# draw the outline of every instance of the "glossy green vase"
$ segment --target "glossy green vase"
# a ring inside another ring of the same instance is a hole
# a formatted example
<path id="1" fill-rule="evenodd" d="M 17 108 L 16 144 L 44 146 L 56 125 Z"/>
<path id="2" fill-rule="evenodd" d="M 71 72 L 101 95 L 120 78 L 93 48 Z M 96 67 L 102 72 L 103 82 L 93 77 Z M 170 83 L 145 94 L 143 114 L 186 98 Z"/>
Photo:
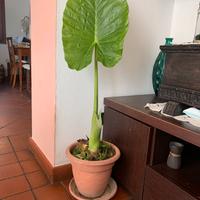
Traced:
<path id="1" fill-rule="evenodd" d="M 156 95 L 157 95 L 159 90 L 160 84 L 162 80 L 163 74 L 165 64 L 165 60 L 166 54 L 161 51 L 158 56 L 155 62 L 153 69 L 152 78 L 153 88 Z M 173 38 L 166 38 L 165 46 L 166 45 L 172 45 Z"/>

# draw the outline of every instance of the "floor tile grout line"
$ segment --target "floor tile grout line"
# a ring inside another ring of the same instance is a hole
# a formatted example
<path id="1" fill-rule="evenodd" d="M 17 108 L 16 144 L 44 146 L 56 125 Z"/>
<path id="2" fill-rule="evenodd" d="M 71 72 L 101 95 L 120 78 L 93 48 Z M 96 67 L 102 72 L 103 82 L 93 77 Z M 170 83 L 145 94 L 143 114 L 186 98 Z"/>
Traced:
<path id="1" fill-rule="evenodd" d="M 29 186 L 29 190 L 27 191 L 31 191 L 32 195 L 33 195 L 35 200 L 36 200 L 36 196 L 35 195 L 34 190 L 39 189 L 41 187 L 42 187 L 46 186 L 50 184 L 47 178 L 48 183 L 38 187 L 32 188 L 32 187 L 27 177 L 27 175 L 40 171 L 42 171 L 43 172 L 41 168 L 41 166 L 39 170 L 38 170 L 27 173 L 24 170 L 21 164 L 21 162 L 23 162 L 30 161 L 31 159 L 28 160 L 23 161 L 19 160 L 18 155 L 17 157 L 17 152 L 14 147 L 14 146 L 11 141 L 9 137 L 8 135 L 7 138 L 9 142 L 9 144 L 10 144 L 13 151 L 12 153 L 14 154 L 16 158 L 16 162 L 14 162 L 19 164 L 22 171 L 22 174 L 21 174 L 17 176 L 8 177 L 4 179 L 0 180 L 0 182 L 5 180 L 15 178 L 17 177 L 24 176 Z M 19 194 L 21 194 L 21 193 L 17 193 L 13 195 L 12 196 Z M 33 159 L 31 160 L 33 160 L 37 162 L 35 159 Z M 65 192 L 67 191 L 64 188 Z M 9 197 L 11 196 L 8 196 L 5 198 Z"/>
<path id="2" fill-rule="evenodd" d="M 40 188 L 46 186 L 50 185 L 50 183 L 45 184 L 40 186 L 33 187 L 35 188 L 32 187 L 32 191 Z"/>
<path id="3" fill-rule="evenodd" d="M 22 170 L 24 176 L 30 188 L 30 190 L 32 193 L 35 200 L 36 200 L 36 197 L 34 193 L 31 185 L 27 177 L 26 178 L 26 174 L 17 156 L 16 152 L 12 143 L 9 137 L 8 138 L 8 139 L 14 151 L 15 155 L 16 156 L 20 166 Z"/>
<path id="4" fill-rule="evenodd" d="M 19 162 L 16 161 L 14 162 L 9 163 L 2 165 L 0 165 L 0 169 L 2 167 L 10 166 L 8 165 L 13 165 Z"/>
<path id="5" fill-rule="evenodd" d="M 23 192 L 16 193 L 9 196 L 6 196 L 5 198 L 17 195 L 23 193 L 28 192 L 26 191 L 31 191 L 32 194 L 33 192 L 33 196 L 35 196 L 34 191 L 35 190 L 48 185 L 51 183 L 47 180 L 49 179 L 46 180 L 48 181 L 47 184 L 46 184 L 36 187 L 33 188 L 30 183 L 28 179 L 27 180 L 27 175 L 29 175 L 40 171 L 42 172 L 41 168 L 40 170 L 39 170 L 28 173 L 25 173 L 22 168 L 22 174 L 16 176 L 8 177 L 4 179 L 0 180 L 0 182 L 3 181 L 8 180 L 10 179 L 19 177 L 24 176 L 26 180 L 29 185 L 29 190 L 27 190 Z M 34 197 L 35 199 L 37 198 L 35 197 Z"/>
<path id="6" fill-rule="evenodd" d="M 0 157 L 4 155 L 13 154 L 14 154 L 16 159 L 15 163 L 14 161 L 10 163 L 5 164 L 1 165 L 0 163 L 0 168 L 4 166 L 6 166 L 21 162 L 32 161 L 30 160 L 35 160 L 35 158 L 34 157 L 29 159 L 23 160 L 21 160 L 19 159 L 17 153 L 16 155 L 14 151 L 9 153 L 4 154 L 0 154 Z M 19 150 L 18 152 L 20 152 Z"/>
<path id="7" fill-rule="evenodd" d="M 63 187 L 67 197 L 70 197 L 70 200 L 72 199 L 71 194 L 67 191 L 66 187 L 67 187 L 63 182 L 62 180 L 60 183 L 62 187 Z"/>
<path id="8" fill-rule="evenodd" d="M 5 178 L 0 180 L 0 182 L 2 182 L 6 180 L 9 180 L 13 178 L 17 178 L 24 175 L 22 174 L 24 173 L 10 177 Z"/>
<path id="9" fill-rule="evenodd" d="M 26 180 L 29 186 L 29 190 L 26 191 L 31 191 L 31 192 L 35 200 L 36 198 L 34 192 L 33 194 L 33 189 L 26 175 L 39 171 L 41 171 L 41 169 L 39 170 L 33 171 L 29 173 L 29 172 L 27 173 L 25 172 L 21 164 L 21 162 L 28 161 L 29 161 L 32 159 L 25 160 L 23 161 L 19 160 L 18 156 L 17 155 L 13 145 L 12 144 L 12 143 L 8 137 L 7 137 L 11 146 L 11 147 L 13 150 L 13 152 L 11 152 L 15 155 L 16 159 L 16 162 L 11 164 L 11 165 L 16 163 L 17 165 L 18 163 L 21 169 L 22 173 L 17 176 L 8 177 L 4 179 L 0 180 L 0 182 L 3 181 L 14 178 L 22 176 L 24 176 L 24 177 Z M 21 192 L 19 193 L 15 193 L 14 195 L 20 194 Z M 9 197 L 11 196 L 7 196 L 5 198 Z M 26 192 L 25 190 L 23 193 Z M 32 161 L 33 160 L 34 160 L 33 158 Z"/>
<path id="10" fill-rule="evenodd" d="M 2 165 L 0 165 L 0 168 L 6 166 L 17 164 L 17 163 L 22 162 L 31 161 L 31 159 L 29 160 L 23 160 L 18 162 L 17 159 L 15 162 L 9 163 Z M 34 160 L 33 158 L 32 160 Z M 30 173 L 32 173 L 31 171 Z"/>
<path id="11" fill-rule="evenodd" d="M 0 139 L 7 137 L 9 138 L 10 137 L 23 136 L 27 135 L 29 139 L 30 135 L 29 134 L 25 134 L 19 135 L 21 134 L 17 134 L 15 135 L 8 135 L 0 136 Z"/>
<path id="12" fill-rule="evenodd" d="M 12 152 L 14 151 L 10 152 L 0 154 L 0 156 L 10 154 L 15 152 Z"/>
<path id="13" fill-rule="evenodd" d="M 10 177 L 5 178 L 0 180 L 0 182 L 10 179 L 15 178 L 22 176 L 30 175 L 31 174 L 41 171 L 41 170 L 34 171 L 29 173 L 24 173 L 23 169 L 22 172 L 22 174 Z M 21 166 L 20 165 L 20 167 L 21 167 Z"/>
<path id="14" fill-rule="evenodd" d="M 0 126 L 0 130 L 7 127 L 8 126 L 18 121 L 18 119 L 17 119 L 13 120 L 13 121 L 8 123 L 1 127 Z"/>
<path id="15" fill-rule="evenodd" d="M 0 167 L 11 165 L 18 163 L 19 165 L 21 162 L 32 161 L 33 160 L 37 162 L 35 158 L 33 156 L 32 160 L 31 158 L 26 160 L 20 160 L 17 155 L 16 153 L 21 151 L 16 151 L 18 152 L 14 151 L 9 153 L 4 154 L 0 154 L 0 156 L 4 155 L 13 154 L 15 155 L 16 159 L 15 163 L 14 161 L 11 163 L 3 164 L 5 165 L 0 165 Z M 25 174 L 30 174 L 34 173 L 38 171 L 42 171 L 41 167 L 40 166 L 40 170 L 38 170 L 30 172 L 25 172 Z M 24 151 L 23 149 L 22 151 Z"/>
<path id="16" fill-rule="evenodd" d="M 4 136 L 0 137 L 0 139 L 7 137 L 10 139 L 10 137 L 15 137 L 20 136 L 18 137 L 27 135 L 28 137 L 24 139 L 28 139 L 30 136 L 31 138 L 30 133 L 31 132 L 26 132 L 28 133 L 23 134 L 25 133 L 21 134 L 20 133 L 16 135 L 12 135 Z M 28 148 L 19 150 L 18 151 L 29 149 Z M 17 138 L 16 140 L 21 140 Z"/>
<path id="17" fill-rule="evenodd" d="M 10 154 L 15 152 L 13 151 L 5 153 L 0 153 L 0 156 Z M 15 150 L 16 154 L 18 152 L 29 150 L 27 149 L 18 149 L 20 150 Z"/>
<path id="18" fill-rule="evenodd" d="M 21 176 L 25 176 L 25 180 L 26 178 L 27 177 L 24 175 L 24 171 L 21 165 L 20 166 L 20 162 L 18 158 L 14 148 L 11 141 L 10 140 L 10 139 L 7 135 L 7 138 L 10 144 L 12 149 L 13 149 L 13 153 L 15 154 L 17 161 L 18 165 L 19 164 L 22 171 L 22 175 L 21 173 L 19 176 L 15 176 L 9 177 L 3 180 L 0 181 L 3 181 L 14 178 L 19 177 Z M 4 198 L 6 198 L 19 194 L 23 192 L 19 192 L 20 193 L 14 193 L 16 194 L 9 195 Z M 23 191 L 24 192 L 23 193 L 29 191 L 31 191 L 31 188 L 29 183 L 27 180 L 27 182 L 29 186 L 29 190 Z"/>
<path id="19" fill-rule="evenodd" d="M 31 190 L 25 190 L 27 191 L 20 192 L 6 196 L 7 197 L 3 197 L 3 199 L 0 199 L 1 200 L 6 200 L 8 198 L 21 194 L 25 193 L 30 191 L 31 193 Z M 35 198 L 34 200 L 36 200 Z"/>
<path id="20" fill-rule="evenodd" d="M 49 184 L 47 184 L 36 188 L 32 188 L 32 186 L 27 177 L 28 174 L 31 174 L 35 172 L 42 171 L 43 172 L 42 168 L 39 166 L 39 170 L 38 170 L 28 173 L 25 172 L 21 164 L 22 161 L 23 162 L 22 160 L 20 163 L 20 161 L 17 155 L 17 152 L 16 152 L 12 143 L 10 140 L 10 138 L 8 138 L 9 141 L 14 151 L 14 153 L 17 158 L 19 164 L 22 170 L 23 174 L 25 177 L 25 178 L 29 185 L 30 189 L 30 190 L 32 193 L 35 199 L 36 200 L 36 196 L 35 195 L 34 190 L 40 188 L 40 187 L 44 187 L 45 186 Z M 36 163 L 37 162 L 35 158 L 33 159 Z"/>
<path id="21" fill-rule="evenodd" d="M 27 160 L 19 160 L 19 162 L 16 160 L 15 162 L 13 161 L 12 163 L 8 163 L 3 165 L 0 165 L 0 168 L 5 166 L 12 165 L 20 162 L 24 162 L 34 160 L 36 159 L 29 159 Z M 32 173 L 31 171 L 30 173 Z M 3 153 L 3 155 L 4 155 L 4 154 Z M 5 155 L 6 155 L 6 154 L 5 153 Z M 1 156 L 1 155 L 0 154 L 0 156 Z"/>

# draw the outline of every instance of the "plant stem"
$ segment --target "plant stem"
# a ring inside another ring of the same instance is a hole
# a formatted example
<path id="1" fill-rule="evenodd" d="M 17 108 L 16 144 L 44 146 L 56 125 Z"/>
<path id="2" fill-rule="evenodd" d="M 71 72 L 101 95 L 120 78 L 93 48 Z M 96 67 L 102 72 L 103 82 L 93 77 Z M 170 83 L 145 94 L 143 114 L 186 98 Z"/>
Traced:
<path id="1" fill-rule="evenodd" d="M 97 49 L 95 45 L 95 49 L 94 62 L 94 112 L 98 117 L 98 68 L 97 53 Z"/>
<path id="2" fill-rule="evenodd" d="M 92 119 L 91 129 L 89 141 L 89 150 L 92 152 L 96 153 L 98 151 L 100 144 L 100 138 L 102 123 L 101 124 L 101 119 L 98 113 L 98 68 L 97 53 L 97 49 L 95 45 L 94 65 L 94 105 Z"/>

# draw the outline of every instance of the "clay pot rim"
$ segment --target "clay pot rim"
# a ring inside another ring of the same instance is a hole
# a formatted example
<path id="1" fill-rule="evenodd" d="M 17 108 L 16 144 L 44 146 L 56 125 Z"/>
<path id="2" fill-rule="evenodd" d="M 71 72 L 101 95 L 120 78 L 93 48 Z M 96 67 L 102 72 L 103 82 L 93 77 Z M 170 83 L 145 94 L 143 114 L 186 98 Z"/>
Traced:
<path id="1" fill-rule="evenodd" d="M 73 143 L 67 147 L 66 152 L 67 158 L 68 158 L 70 162 L 75 162 L 80 164 L 84 163 L 85 165 L 96 166 L 100 165 L 104 165 L 108 164 L 113 163 L 118 160 L 121 154 L 119 148 L 113 144 L 109 142 L 105 141 L 103 141 L 111 145 L 114 150 L 115 150 L 115 154 L 114 156 L 110 158 L 105 160 L 95 161 L 82 160 L 78 158 L 77 158 L 73 155 L 71 154 L 71 150 L 78 142 Z"/>

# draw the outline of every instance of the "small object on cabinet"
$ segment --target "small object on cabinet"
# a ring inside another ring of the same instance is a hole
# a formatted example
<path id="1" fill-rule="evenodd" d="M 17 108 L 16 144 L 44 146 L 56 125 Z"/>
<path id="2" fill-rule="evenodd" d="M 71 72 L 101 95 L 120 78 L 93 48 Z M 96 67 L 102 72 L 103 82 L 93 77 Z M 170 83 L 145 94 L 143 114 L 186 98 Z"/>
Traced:
<path id="1" fill-rule="evenodd" d="M 173 141 L 169 143 L 170 152 L 168 158 L 167 163 L 168 167 L 172 168 L 173 169 L 179 169 L 181 168 L 182 158 L 181 159 L 181 154 L 183 150 L 184 146 L 183 144 L 178 142 Z"/>
<path id="2" fill-rule="evenodd" d="M 168 115 L 175 116 L 181 115 L 183 114 L 183 110 L 186 109 L 186 106 L 183 104 L 176 102 L 172 101 L 168 101 L 165 106 L 163 110 L 163 113 Z"/>

